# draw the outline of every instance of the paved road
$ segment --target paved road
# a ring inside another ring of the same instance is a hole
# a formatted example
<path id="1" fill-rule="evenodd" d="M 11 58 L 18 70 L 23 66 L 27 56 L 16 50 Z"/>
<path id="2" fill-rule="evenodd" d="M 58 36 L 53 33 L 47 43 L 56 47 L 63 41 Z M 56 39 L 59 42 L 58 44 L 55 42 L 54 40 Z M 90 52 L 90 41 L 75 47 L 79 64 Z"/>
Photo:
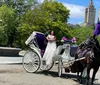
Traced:
<path id="1" fill-rule="evenodd" d="M 65 74 L 65 72 L 62 76 L 62 78 L 59 78 L 57 74 L 57 66 L 54 66 L 48 73 L 44 73 L 40 71 L 39 72 L 34 74 L 35 73 L 29 73 L 25 72 L 25 71 L 22 66 L 23 65 L 0 65 L 0 85 L 79 85 L 77 81 L 76 80 L 76 75 L 74 74 Z M 100 69 L 99 72 L 97 74 L 95 83 L 97 83 L 94 85 L 100 85 Z"/>
<path id="2" fill-rule="evenodd" d="M 32 73 L 29 73 L 25 72 L 22 66 L 23 65 L 0 65 L 0 85 L 77 85 L 77 81 L 76 83 L 74 80 L 67 78 L 60 78 L 57 76 L 57 72 L 53 71 L 51 71 L 47 74 L 40 71 L 36 74 Z"/>
<path id="3" fill-rule="evenodd" d="M 21 57 L 19 58 L 13 58 L 9 57 L 11 58 L 0 57 L 1 60 L 0 61 L 1 62 L 0 65 L 0 85 L 81 85 L 79 84 L 78 83 L 76 78 L 76 74 L 71 73 L 67 74 L 69 73 L 65 74 L 63 70 L 63 74 L 61 78 L 58 77 L 57 70 L 57 65 L 56 65 L 47 73 L 43 73 L 42 71 L 38 71 L 38 72 L 34 74 L 35 73 L 27 73 L 23 68 L 22 64 L 17 65 L 19 64 L 14 64 L 16 65 L 10 63 L 13 63 L 11 62 L 15 63 L 16 60 L 16 63 L 20 63 L 19 62 L 21 63 L 22 58 Z M 100 85 L 100 70 L 99 70 L 96 76 L 95 85 Z M 7 62 L 8 61 L 10 62 Z M 9 64 L 11 65 L 8 65 Z M 92 74 L 92 71 L 91 72 Z"/>

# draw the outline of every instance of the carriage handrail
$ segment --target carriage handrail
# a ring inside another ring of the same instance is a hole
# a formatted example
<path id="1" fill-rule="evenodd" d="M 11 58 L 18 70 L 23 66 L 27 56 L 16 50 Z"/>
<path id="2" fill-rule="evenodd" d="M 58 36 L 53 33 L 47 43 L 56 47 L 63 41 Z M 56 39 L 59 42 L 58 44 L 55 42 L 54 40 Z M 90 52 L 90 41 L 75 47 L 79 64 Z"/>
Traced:
<path id="1" fill-rule="evenodd" d="M 75 62 L 80 61 L 86 58 L 84 57 L 80 58 L 73 60 L 71 60 L 67 63 L 69 64 L 73 64 Z"/>
<path id="2" fill-rule="evenodd" d="M 85 57 L 80 58 L 76 59 L 73 61 L 77 61 L 85 59 Z"/>
<path id="3" fill-rule="evenodd" d="M 71 44 L 74 43 L 70 40 L 67 40 L 62 43 L 67 43 Z"/>

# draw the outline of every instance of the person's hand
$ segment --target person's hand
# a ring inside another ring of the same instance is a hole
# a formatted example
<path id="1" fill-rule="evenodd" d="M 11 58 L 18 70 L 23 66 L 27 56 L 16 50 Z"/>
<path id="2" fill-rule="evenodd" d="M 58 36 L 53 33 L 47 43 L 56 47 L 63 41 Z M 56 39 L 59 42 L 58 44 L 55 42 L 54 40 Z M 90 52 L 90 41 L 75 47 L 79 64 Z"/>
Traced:
<path id="1" fill-rule="evenodd" d="M 53 41 L 55 41 L 51 39 L 47 40 L 51 42 Z"/>
<path id="2" fill-rule="evenodd" d="M 50 39 L 47 41 L 51 42 L 55 41 L 55 39 Z"/>

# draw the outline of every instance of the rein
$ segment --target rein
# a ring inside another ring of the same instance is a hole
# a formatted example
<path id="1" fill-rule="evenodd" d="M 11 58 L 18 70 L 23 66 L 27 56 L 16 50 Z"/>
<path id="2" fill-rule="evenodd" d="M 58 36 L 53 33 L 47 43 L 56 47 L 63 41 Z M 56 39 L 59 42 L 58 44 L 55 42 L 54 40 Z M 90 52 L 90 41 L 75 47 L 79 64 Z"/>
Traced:
<path id="1" fill-rule="evenodd" d="M 99 52 L 100 52 L 100 49 L 95 45 L 94 45 Z"/>

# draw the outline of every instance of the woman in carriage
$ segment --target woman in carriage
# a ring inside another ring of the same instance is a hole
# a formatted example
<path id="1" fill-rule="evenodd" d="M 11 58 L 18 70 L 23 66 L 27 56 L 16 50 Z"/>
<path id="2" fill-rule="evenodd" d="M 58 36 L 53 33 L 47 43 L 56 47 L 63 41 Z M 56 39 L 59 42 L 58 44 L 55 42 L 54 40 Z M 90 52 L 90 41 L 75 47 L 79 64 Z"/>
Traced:
<path id="1" fill-rule="evenodd" d="M 43 60 L 47 61 L 46 62 L 46 67 L 47 69 L 49 65 L 50 66 L 52 63 L 52 58 L 54 57 L 56 50 L 56 39 L 55 32 L 53 31 L 51 31 L 49 35 L 48 33 L 48 36 L 46 38 L 48 41 L 47 46 L 45 52 L 43 56 Z"/>

